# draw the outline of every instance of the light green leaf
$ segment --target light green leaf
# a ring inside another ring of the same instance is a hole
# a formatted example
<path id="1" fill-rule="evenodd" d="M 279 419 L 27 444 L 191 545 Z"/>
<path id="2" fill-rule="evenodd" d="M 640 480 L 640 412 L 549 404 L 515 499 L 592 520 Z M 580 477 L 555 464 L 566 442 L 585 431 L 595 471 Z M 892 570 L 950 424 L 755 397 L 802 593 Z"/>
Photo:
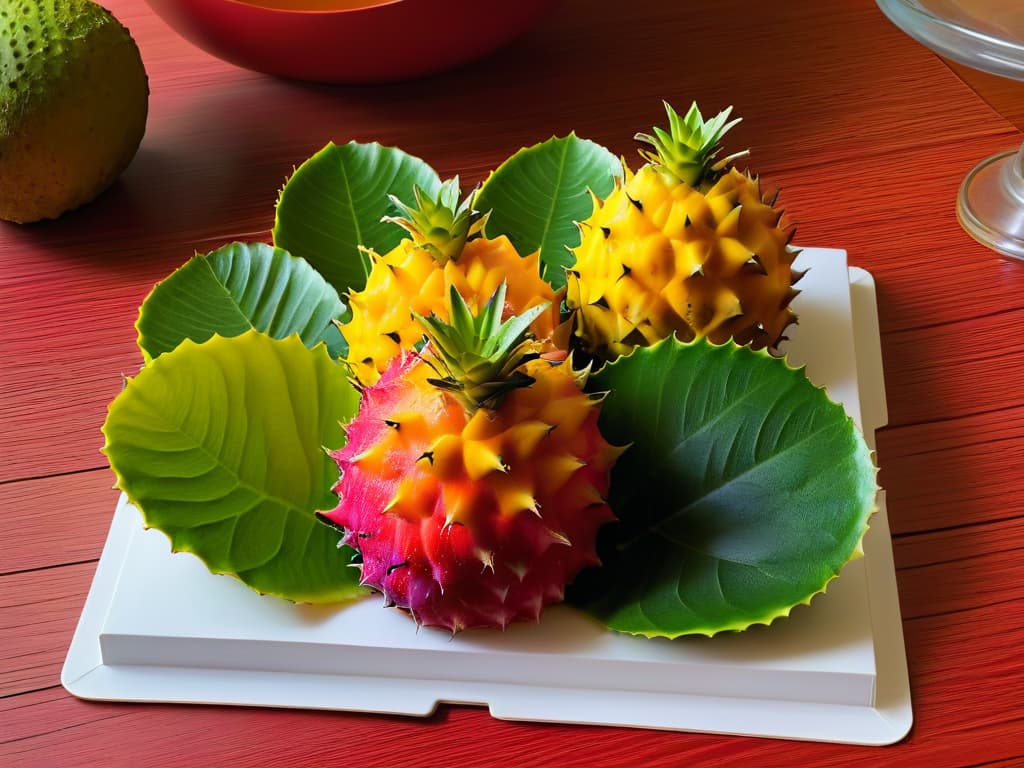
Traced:
<path id="1" fill-rule="evenodd" d="M 352 142 L 341 146 L 331 143 L 303 163 L 288 180 L 281 192 L 277 206 L 273 238 L 276 245 L 307 260 L 341 293 L 363 289 L 370 266 L 367 256 L 359 250 L 360 246 L 385 254 L 406 235 L 400 226 L 380 219 L 400 212 L 387 196 L 394 195 L 407 205 L 414 204 L 414 184 L 430 195 L 436 195 L 441 185 L 437 173 L 423 161 L 396 148 Z"/>
<path id="2" fill-rule="evenodd" d="M 186 338 L 201 343 L 214 335 L 235 336 L 254 328 L 277 339 L 298 333 L 308 348 L 324 341 L 333 357 L 340 357 L 345 351 L 344 339 L 332 321 L 341 319 L 346 310 L 336 291 L 305 261 L 264 243 L 244 243 L 234 242 L 205 255 L 197 255 L 155 287 L 142 305 L 137 323 L 138 343 L 147 362 L 175 348 Z"/>
<path id="3" fill-rule="evenodd" d="M 620 520 L 603 530 L 599 550 L 604 566 L 581 574 L 569 598 L 616 630 L 653 637 L 744 629 L 754 623 L 768 623 L 822 591 L 848 561 L 859 555 L 869 516 L 875 508 L 875 470 L 868 447 L 847 414 L 800 371 L 771 356 L 732 344 L 715 346 L 706 341 L 685 344 L 672 337 L 609 364 L 590 379 L 592 388 L 609 391 L 598 425 L 612 444 L 633 443 L 613 469 L 610 504 Z"/>
<path id="4" fill-rule="evenodd" d="M 308 350 L 296 335 L 279 341 L 252 330 L 234 338 L 213 337 L 201 345 L 188 340 L 143 368 L 112 403 L 104 426 L 105 452 L 117 477 L 117 485 L 142 512 L 146 524 L 168 534 L 173 550 L 193 552 L 215 573 L 232 574 L 255 590 L 302 602 L 329 602 L 360 596 L 357 570 L 347 566 L 353 551 L 337 547 L 339 534 L 316 519 L 314 511 L 334 508 L 337 501 L 331 489 L 338 476 L 337 467 L 322 446 L 341 447 L 345 435 L 338 421 L 349 420 L 358 408 L 358 397 L 343 366 L 332 361 L 323 346 Z"/>
<path id="5" fill-rule="evenodd" d="M 613 190 L 615 181 L 622 176 L 622 163 L 604 147 L 571 134 L 563 138 L 554 137 L 542 143 L 522 149 L 504 162 L 486 181 L 473 204 L 480 211 L 492 211 L 484 229 L 488 238 L 506 234 L 520 254 L 527 255 L 539 249 L 544 279 L 558 289 L 565 284 L 564 268 L 575 262 L 567 248 L 579 246 L 580 236 L 576 222 L 586 221 L 594 209 L 588 189 L 603 199 Z"/>

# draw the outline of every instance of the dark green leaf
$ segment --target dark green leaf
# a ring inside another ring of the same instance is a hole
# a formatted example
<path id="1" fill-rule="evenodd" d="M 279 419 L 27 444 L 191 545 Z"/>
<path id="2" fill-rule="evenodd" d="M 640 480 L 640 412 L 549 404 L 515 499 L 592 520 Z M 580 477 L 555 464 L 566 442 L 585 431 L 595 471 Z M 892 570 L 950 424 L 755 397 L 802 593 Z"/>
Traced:
<path id="1" fill-rule="evenodd" d="M 482 211 L 492 211 L 484 229 L 488 237 L 507 235 L 520 255 L 527 255 L 539 249 L 544 278 L 557 289 L 565 284 L 564 268 L 575 262 L 567 247 L 579 246 L 580 238 L 576 223 L 588 219 L 594 207 L 588 189 L 603 198 L 612 191 L 616 179 L 622 176 L 621 162 L 605 148 L 595 143 L 571 134 L 563 138 L 554 137 L 542 143 L 521 150 L 504 162 L 483 185 L 473 206 Z"/>
<path id="2" fill-rule="evenodd" d="M 186 338 L 201 343 L 216 333 L 222 336 L 235 336 L 254 328 L 277 339 L 298 333 L 308 348 L 325 341 L 332 356 L 339 357 L 345 352 L 344 340 L 332 321 L 341 319 L 346 309 L 335 290 L 305 261 L 264 243 L 241 243 L 235 242 L 205 255 L 197 255 L 155 287 L 142 305 L 137 323 L 138 343 L 147 362 L 174 349 Z"/>
<path id="3" fill-rule="evenodd" d="M 603 530 L 599 550 L 604 566 L 585 572 L 575 583 L 570 599 L 616 629 L 652 637 L 742 629 L 754 623 L 768 623 L 822 591 L 848 560 L 860 554 L 861 541 L 875 505 L 875 469 L 866 443 L 843 409 L 782 360 L 732 344 L 715 346 L 705 341 L 684 344 L 670 338 L 608 365 L 591 379 L 594 389 L 610 391 L 598 422 L 604 435 L 613 444 L 633 443 L 613 469 L 610 504 L 620 520 Z"/>
<path id="4" fill-rule="evenodd" d="M 409 206 L 414 203 L 414 184 L 430 195 L 436 195 L 441 182 L 434 170 L 423 161 L 394 148 L 351 142 L 340 147 L 331 143 L 303 163 L 285 184 L 278 201 L 273 236 L 275 244 L 308 261 L 341 293 L 363 289 L 370 265 L 360 246 L 384 253 L 392 249 L 406 235 L 401 227 L 380 219 L 399 212 L 388 196 L 393 195 Z"/>

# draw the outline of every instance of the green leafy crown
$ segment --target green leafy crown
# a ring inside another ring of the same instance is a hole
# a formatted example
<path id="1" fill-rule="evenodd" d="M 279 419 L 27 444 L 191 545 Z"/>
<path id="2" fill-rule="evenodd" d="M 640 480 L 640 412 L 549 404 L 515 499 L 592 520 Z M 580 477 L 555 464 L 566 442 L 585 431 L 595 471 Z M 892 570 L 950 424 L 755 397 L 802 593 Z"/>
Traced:
<path id="1" fill-rule="evenodd" d="M 635 139 L 650 145 L 653 149 L 640 149 L 641 156 L 650 163 L 664 169 L 686 184 L 696 186 L 707 179 L 715 177 L 732 161 L 749 153 L 745 150 L 715 161 L 720 149 L 719 143 L 726 132 L 740 122 L 739 118 L 728 122 L 733 107 L 728 107 L 709 120 L 704 120 L 695 101 L 682 118 L 668 102 L 663 102 L 669 119 L 670 131 L 654 126 L 653 134 L 637 133 Z"/>
<path id="2" fill-rule="evenodd" d="M 446 322 L 433 313 L 428 317 L 414 315 L 425 329 L 430 346 L 424 357 L 439 376 L 428 380 L 431 384 L 451 392 L 470 412 L 482 407 L 497 408 L 505 395 L 513 389 L 531 385 L 535 380 L 518 369 L 523 363 L 536 358 L 529 329 L 530 323 L 550 307 L 547 301 L 501 322 L 501 315 L 505 304 L 506 284 L 502 283 L 477 315 L 473 315 L 462 296 L 453 285 L 450 289 L 448 305 L 450 321 Z"/>
<path id="3" fill-rule="evenodd" d="M 476 190 L 471 191 L 460 203 L 459 180 L 457 176 L 441 184 L 436 196 L 430 196 L 417 185 L 413 188 L 415 204 L 409 206 L 393 194 L 388 197 L 403 215 L 394 217 L 384 217 L 383 220 L 399 225 L 409 233 L 416 246 L 427 250 L 441 265 L 451 260 L 457 260 L 468 240 L 482 231 L 487 216 L 472 208 Z"/>

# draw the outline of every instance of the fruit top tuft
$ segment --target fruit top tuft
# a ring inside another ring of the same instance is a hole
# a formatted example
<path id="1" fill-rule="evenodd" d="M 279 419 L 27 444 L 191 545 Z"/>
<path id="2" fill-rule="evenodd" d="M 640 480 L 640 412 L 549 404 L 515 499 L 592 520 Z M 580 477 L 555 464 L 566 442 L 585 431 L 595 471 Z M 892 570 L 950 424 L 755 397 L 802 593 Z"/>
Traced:
<path id="1" fill-rule="evenodd" d="M 714 160 L 720 149 L 719 143 L 726 132 L 740 122 L 739 118 L 728 122 L 732 109 L 731 105 L 708 121 L 704 120 L 696 103 L 692 104 L 685 117 L 681 117 L 668 102 L 663 102 L 669 119 L 670 131 L 654 126 L 652 134 L 636 133 L 635 139 L 650 145 L 653 149 L 641 149 L 640 154 L 650 163 L 668 172 L 691 187 L 696 187 L 706 180 L 712 182 L 731 161 L 746 155 L 747 151 L 739 152 L 717 161 Z"/>
<path id="2" fill-rule="evenodd" d="M 414 316 L 425 329 L 429 345 L 424 352 L 424 359 L 439 376 L 427 380 L 433 385 L 450 392 L 470 413 L 482 407 L 496 409 L 508 391 L 533 384 L 535 380 L 518 369 L 523 364 L 538 357 L 528 330 L 531 323 L 549 307 L 548 301 L 501 321 L 501 315 L 505 304 L 506 284 L 502 283 L 478 315 L 474 316 L 458 290 L 452 285 L 449 295 L 449 323 L 432 313 L 430 317 Z"/>
<path id="3" fill-rule="evenodd" d="M 477 190 L 473 190 L 460 204 L 459 180 L 457 176 L 442 183 L 436 197 L 431 197 L 418 186 L 414 186 L 415 205 L 407 205 L 394 195 L 388 196 L 404 215 L 396 217 L 386 217 L 382 220 L 397 224 L 408 231 L 417 247 L 427 250 L 442 266 L 450 260 L 457 260 L 463 249 L 467 240 L 481 232 L 487 217 L 471 207 Z"/>

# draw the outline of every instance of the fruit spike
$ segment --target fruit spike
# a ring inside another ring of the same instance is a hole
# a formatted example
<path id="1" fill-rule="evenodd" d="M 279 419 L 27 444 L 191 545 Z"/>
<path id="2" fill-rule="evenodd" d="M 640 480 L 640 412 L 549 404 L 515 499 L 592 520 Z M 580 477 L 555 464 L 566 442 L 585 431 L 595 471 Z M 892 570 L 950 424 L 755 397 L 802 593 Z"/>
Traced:
<path id="1" fill-rule="evenodd" d="M 455 632 L 472 627 L 504 627 L 511 621 L 536 620 L 545 604 L 561 600 L 567 583 L 583 568 L 596 564 L 597 529 L 614 517 L 606 502 L 610 470 L 621 451 L 605 442 L 597 426 L 601 400 L 581 391 L 587 372 L 538 356 L 526 328 L 544 306 L 500 320 L 506 293 L 501 285 L 476 316 L 456 289 L 449 290 L 448 323 L 434 317 L 420 319 L 428 331 L 429 344 L 422 353 L 402 353 L 374 384 L 365 389 L 356 418 L 346 427 L 347 444 L 332 454 L 342 472 L 335 488 L 340 504 L 324 518 L 346 530 L 344 541 L 360 553 L 361 582 L 383 592 L 386 601 L 410 613 L 417 622 Z"/>
<path id="2" fill-rule="evenodd" d="M 458 175 L 441 184 L 437 196 L 431 197 L 418 186 L 414 186 L 415 205 L 407 205 L 394 195 L 388 197 L 405 217 L 385 217 L 381 220 L 399 225 L 409 233 L 417 247 L 427 250 L 441 265 L 460 256 L 467 240 L 480 233 L 488 216 L 473 209 L 472 203 L 476 193 L 475 188 L 460 204 L 459 199 L 460 192 Z"/>
<path id="3" fill-rule="evenodd" d="M 714 158 L 720 150 L 719 143 L 726 132 L 740 122 L 741 118 L 727 122 L 732 110 L 731 105 L 708 121 L 704 121 L 696 102 L 692 104 L 685 117 L 681 117 L 668 102 L 663 102 L 669 119 L 670 131 L 654 126 L 653 135 L 638 132 L 634 138 L 651 146 L 654 150 L 640 149 L 640 155 L 650 163 L 668 171 L 681 181 L 694 187 L 719 172 L 734 160 L 747 155 L 750 151 L 741 151 L 713 163 Z M 636 205 L 641 201 L 631 200 Z"/>

